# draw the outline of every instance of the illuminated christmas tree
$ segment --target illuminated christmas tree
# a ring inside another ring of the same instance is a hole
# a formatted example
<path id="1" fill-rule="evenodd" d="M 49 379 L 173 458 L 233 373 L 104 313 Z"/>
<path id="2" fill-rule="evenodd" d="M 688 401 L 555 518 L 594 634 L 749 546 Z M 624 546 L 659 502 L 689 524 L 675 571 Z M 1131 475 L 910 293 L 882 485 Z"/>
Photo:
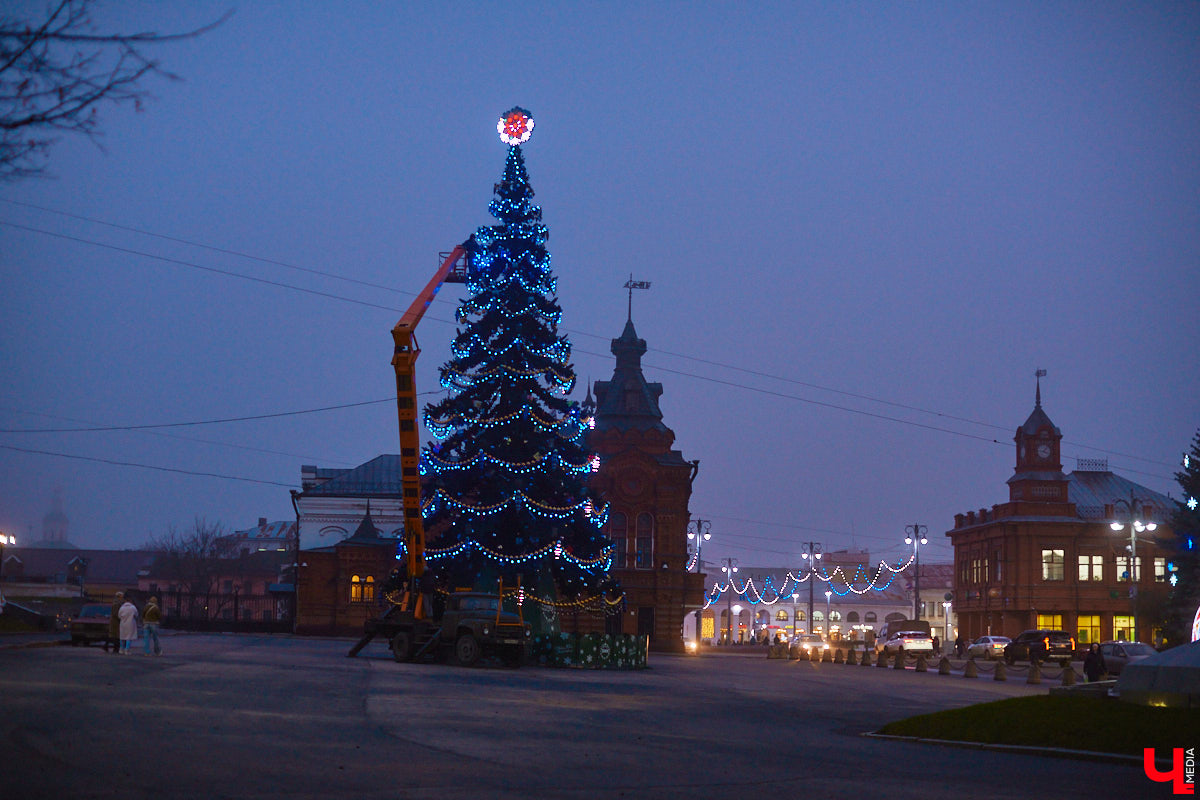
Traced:
<path id="1" fill-rule="evenodd" d="M 489 209 L 500 224 L 479 228 L 467 244 L 469 297 L 456 312 L 461 327 L 452 345 L 452 357 L 441 369 L 441 382 L 450 396 L 425 408 L 425 425 L 437 440 L 422 452 L 422 474 L 426 476 L 423 515 L 432 539 L 426 557 L 431 576 L 443 590 L 467 587 L 493 592 L 500 578 L 508 592 L 521 579 L 525 598 L 543 602 L 543 608 L 605 608 L 604 592 L 611 594 L 609 541 L 601 532 L 608 508 L 587 489 L 587 477 L 599 461 L 585 446 L 591 411 L 567 399 L 575 384 L 570 341 L 557 333 L 561 317 L 540 208 L 534 204 L 521 148 L 534 127 L 529 113 L 517 107 L 503 115 L 497 128 L 509 148 L 504 174 Z"/>

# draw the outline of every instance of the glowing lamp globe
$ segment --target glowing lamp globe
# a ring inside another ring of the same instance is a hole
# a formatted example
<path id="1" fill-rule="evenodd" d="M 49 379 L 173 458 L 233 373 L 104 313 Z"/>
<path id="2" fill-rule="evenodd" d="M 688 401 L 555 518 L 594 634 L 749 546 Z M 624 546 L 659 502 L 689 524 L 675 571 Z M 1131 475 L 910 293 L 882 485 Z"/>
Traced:
<path id="1" fill-rule="evenodd" d="M 519 107 L 514 107 L 502 115 L 497 124 L 497 130 L 502 141 L 510 146 L 523 144 L 528 141 L 531 136 L 534 125 L 534 120 L 529 112 Z"/>

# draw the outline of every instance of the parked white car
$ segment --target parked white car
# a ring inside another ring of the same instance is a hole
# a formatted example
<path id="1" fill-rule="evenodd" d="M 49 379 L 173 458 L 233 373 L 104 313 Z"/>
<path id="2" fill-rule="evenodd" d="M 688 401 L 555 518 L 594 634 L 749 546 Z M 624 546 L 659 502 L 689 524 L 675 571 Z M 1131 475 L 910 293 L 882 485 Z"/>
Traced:
<path id="1" fill-rule="evenodd" d="M 893 654 L 902 647 L 906 654 L 920 653 L 931 654 L 933 650 L 931 635 L 923 631 L 898 631 L 887 639 L 883 646 L 883 652 L 887 654 Z"/>

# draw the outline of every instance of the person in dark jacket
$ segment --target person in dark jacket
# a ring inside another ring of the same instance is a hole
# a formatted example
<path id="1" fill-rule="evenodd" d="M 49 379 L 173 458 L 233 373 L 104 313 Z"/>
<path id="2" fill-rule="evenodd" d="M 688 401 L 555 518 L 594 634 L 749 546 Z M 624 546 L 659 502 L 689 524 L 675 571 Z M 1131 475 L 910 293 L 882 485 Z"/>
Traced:
<path id="1" fill-rule="evenodd" d="M 1092 643 L 1085 657 L 1083 665 L 1083 670 L 1088 682 L 1095 682 L 1104 679 L 1107 673 L 1106 665 L 1102 654 L 1097 643 Z"/>
<path id="2" fill-rule="evenodd" d="M 960 632 L 955 641 L 955 651 L 957 656 L 961 658 L 964 654 L 966 650 L 966 644 Z"/>
<path id="3" fill-rule="evenodd" d="M 108 640 L 105 644 L 106 652 L 111 644 L 113 654 L 120 653 L 120 622 L 119 611 L 124 602 L 124 592 L 117 592 L 114 597 L 111 608 L 108 635 Z"/>
<path id="4" fill-rule="evenodd" d="M 146 656 L 151 655 L 151 641 L 153 638 L 153 651 L 156 656 L 162 655 L 158 632 L 161 621 L 161 611 L 156 597 L 151 596 L 142 613 L 143 629 L 145 639 L 144 652 Z"/>

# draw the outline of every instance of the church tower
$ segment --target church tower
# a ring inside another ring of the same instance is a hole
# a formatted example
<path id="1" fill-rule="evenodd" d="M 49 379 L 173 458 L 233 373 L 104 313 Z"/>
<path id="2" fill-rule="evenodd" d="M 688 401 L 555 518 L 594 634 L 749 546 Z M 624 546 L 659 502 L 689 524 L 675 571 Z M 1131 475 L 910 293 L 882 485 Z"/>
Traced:
<path id="1" fill-rule="evenodd" d="M 611 380 L 595 382 L 595 426 L 589 437 L 589 447 L 600 456 L 600 467 L 592 482 L 611 506 L 605 532 L 614 545 L 612 573 L 625 592 L 625 611 L 610 618 L 607 632 L 646 634 L 654 650 L 682 651 L 681 629 L 684 612 L 698 608 L 703 598 L 703 574 L 688 571 L 687 527 L 690 517 L 688 505 L 699 462 L 685 460 L 680 451 L 672 449 L 676 434 L 664 424 L 659 402 L 664 385 L 645 380 L 640 359 L 647 349 L 646 341 L 639 337 L 630 316 L 620 337 L 611 341 L 611 351 L 617 360 Z"/>
<path id="2" fill-rule="evenodd" d="M 1045 375 L 1045 370 L 1038 370 L 1036 374 L 1037 383 L 1034 408 L 1024 424 L 1017 429 L 1014 439 L 1016 446 L 1016 463 L 1013 476 L 1008 479 L 1010 502 L 1020 501 L 1031 502 L 1068 503 L 1068 478 L 1062 473 L 1061 454 L 1062 433 L 1041 407 L 1040 378 Z"/>

